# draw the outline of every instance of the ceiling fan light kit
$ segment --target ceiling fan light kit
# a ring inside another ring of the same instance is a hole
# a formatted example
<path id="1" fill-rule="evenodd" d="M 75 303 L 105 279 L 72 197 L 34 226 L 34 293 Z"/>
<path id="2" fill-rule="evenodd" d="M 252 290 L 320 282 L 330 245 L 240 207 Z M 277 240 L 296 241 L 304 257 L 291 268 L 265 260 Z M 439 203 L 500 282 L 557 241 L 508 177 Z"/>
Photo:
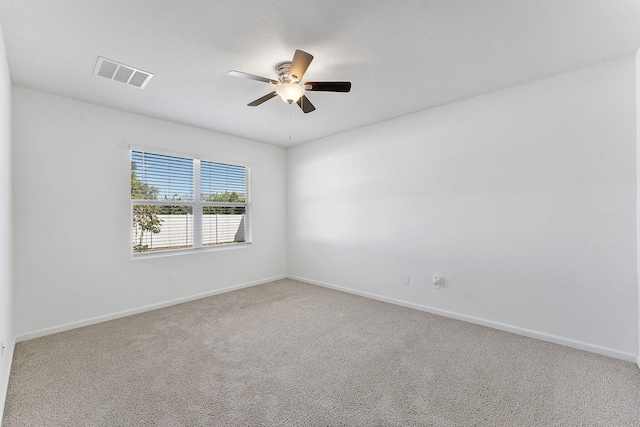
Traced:
<path id="1" fill-rule="evenodd" d="M 283 100 L 289 104 L 296 102 L 303 96 L 305 91 L 303 87 L 299 84 L 295 83 L 281 83 L 276 87 L 276 92 Z"/>
<path id="2" fill-rule="evenodd" d="M 305 91 L 349 92 L 351 88 L 351 83 L 346 81 L 340 82 L 311 82 L 301 83 L 304 74 L 313 59 L 312 55 L 306 52 L 300 50 L 296 50 L 292 61 L 282 62 L 276 65 L 275 69 L 278 81 L 259 76 L 233 70 L 228 72 L 229 75 L 263 82 L 266 83 L 276 85 L 276 90 L 248 104 L 248 106 L 257 106 L 276 96 L 280 96 L 283 101 L 289 104 L 297 103 L 304 113 L 313 112 L 315 108 L 305 95 Z"/>

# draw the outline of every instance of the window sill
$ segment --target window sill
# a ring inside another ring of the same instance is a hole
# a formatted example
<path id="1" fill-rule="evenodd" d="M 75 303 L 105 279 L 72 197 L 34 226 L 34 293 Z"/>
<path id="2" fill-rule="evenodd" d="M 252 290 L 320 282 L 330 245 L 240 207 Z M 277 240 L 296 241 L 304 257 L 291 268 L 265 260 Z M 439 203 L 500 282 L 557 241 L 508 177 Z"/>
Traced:
<path id="1" fill-rule="evenodd" d="M 207 252 L 223 251 L 230 250 L 241 249 L 251 247 L 252 243 L 250 242 L 246 242 L 244 243 L 239 243 L 223 245 L 184 249 L 167 250 L 151 252 L 145 252 L 133 253 L 130 259 L 134 260 L 165 257 Z"/>

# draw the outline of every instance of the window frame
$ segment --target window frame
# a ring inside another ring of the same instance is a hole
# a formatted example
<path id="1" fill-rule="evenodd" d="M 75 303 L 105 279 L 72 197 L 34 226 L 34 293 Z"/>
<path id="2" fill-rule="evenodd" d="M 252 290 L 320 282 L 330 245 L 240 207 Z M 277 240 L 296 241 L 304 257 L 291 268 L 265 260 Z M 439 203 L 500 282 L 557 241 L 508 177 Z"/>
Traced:
<path id="1" fill-rule="evenodd" d="M 129 214 L 130 234 L 129 245 L 132 260 L 139 259 L 172 256 L 215 251 L 240 249 L 252 246 L 252 204 L 251 200 L 252 184 L 252 169 L 249 164 L 227 159 L 212 159 L 207 156 L 137 145 L 130 145 L 128 150 L 130 166 L 133 151 L 188 159 L 193 161 L 193 192 L 194 196 L 192 201 L 174 200 L 155 200 L 131 199 L 131 194 L 129 190 Z M 144 252 L 133 252 L 132 243 L 134 239 L 134 227 L 132 227 L 134 217 L 133 210 L 133 205 L 180 206 L 187 206 L 192 208 L 193 222 L 192 236 L 193 246 L 189 248 L 181 248 Z M 245 168 L 245 202 L 208 202 L 202 201 L 200 168 L 201 162 L 205 162 Z M 244 235 L 246 241 L 213 245 L 203 245 L 203 210 L 204 206 L 221 207 L 243 207 L 245 212 Z"/>

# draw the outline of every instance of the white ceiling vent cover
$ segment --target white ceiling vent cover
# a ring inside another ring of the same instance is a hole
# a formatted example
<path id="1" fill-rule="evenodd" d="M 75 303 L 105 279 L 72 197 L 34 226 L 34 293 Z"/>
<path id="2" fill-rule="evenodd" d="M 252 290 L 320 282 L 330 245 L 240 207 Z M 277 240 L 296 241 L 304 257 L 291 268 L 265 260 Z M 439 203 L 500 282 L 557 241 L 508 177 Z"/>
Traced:
<path id="1" fill-rule="evenodd" d="M 153 76 L 153 74 L 101 57 L 98 58 L 93 74 L 124 83 L 138 88 L 143 89 Z"/>

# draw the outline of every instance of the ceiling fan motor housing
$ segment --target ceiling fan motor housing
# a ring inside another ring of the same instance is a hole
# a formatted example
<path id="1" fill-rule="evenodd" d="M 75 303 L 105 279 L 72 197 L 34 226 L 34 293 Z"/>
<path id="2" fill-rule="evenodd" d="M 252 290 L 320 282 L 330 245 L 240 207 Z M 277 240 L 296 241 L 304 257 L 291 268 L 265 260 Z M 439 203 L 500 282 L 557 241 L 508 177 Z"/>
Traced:
<path id="1" fill-rule="evenodd" d="M 289 72 L 291 65 L 291 61 L 287 61 L 285 62 L 281 62 L 276 65 L 275 69 L 278 79 L 282 83 L 296 83 L 300 80 L 296 80 L 289 76 Z"/>

